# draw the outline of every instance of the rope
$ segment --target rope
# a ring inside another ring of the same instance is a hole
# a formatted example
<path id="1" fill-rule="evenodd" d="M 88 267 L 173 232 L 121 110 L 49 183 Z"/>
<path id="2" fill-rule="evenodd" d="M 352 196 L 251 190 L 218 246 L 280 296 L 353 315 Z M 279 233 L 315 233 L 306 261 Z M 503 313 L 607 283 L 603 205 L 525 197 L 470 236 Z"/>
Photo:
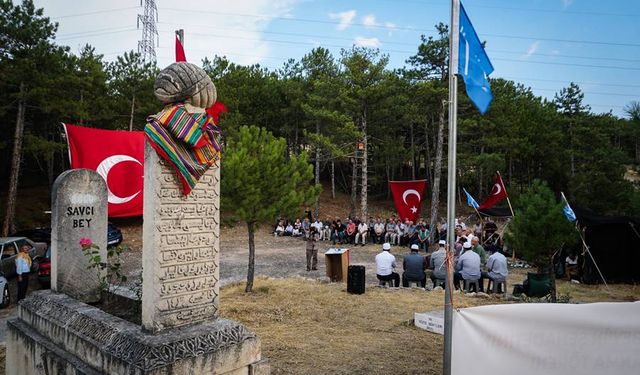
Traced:
<path id="1" fill-rule="evenodd" d="M 448 270 L 447 273 L 447 278 L 448 278 L 447 282 L 449 286 L 449 297 L 451 307 L 457 311 L 460 310 L 455 306 L 454 302 L 453 293 L 454 287 L 453 280 L 454 264 L 453 257 L 453 253 L 451 250 L 447 250 L 446 253 L 447 254 L 443 265 L 446 264 Z"/>

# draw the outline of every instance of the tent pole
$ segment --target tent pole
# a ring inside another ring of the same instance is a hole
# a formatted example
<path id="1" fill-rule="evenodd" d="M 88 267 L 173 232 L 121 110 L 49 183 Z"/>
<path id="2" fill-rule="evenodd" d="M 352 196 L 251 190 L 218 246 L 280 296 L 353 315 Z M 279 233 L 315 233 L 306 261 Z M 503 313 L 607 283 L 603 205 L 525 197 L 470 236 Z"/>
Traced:
<path id="1" fill-rule="evenodd" d="M 606 281 L 589 249 L 588 245 L 587 245 L 584 237 L 580 229 L 578 227 L 577 222 L 576 220 L 576 225 L 575 227 L 578 232 L 580 237 L 582 241 L 582 243 L 586 251 L 589 255 L 601 278 L 605 286 L 610 293 L 610 290 Z"/>

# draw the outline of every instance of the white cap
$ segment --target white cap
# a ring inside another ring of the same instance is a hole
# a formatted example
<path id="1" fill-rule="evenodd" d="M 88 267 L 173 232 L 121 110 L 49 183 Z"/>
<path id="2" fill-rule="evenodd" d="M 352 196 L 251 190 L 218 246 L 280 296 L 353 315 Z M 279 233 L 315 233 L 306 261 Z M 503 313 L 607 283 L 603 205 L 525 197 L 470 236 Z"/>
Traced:
<path id="1" fill-rule="evenodd" d="M 463 247 L 463 248 L 468 249 L 472 248 L 472 247 L 471 243 L 467 241 L 468 242 L 464 242 Z"/>
<path id="2" fill-rule="evenodd" d="M 446 243 L 446 241 L 444 240 L 440 240 L 439 243 L 439 245 L 445 245 Z"/>
<path id="3" fill-rule="evenodd" d="M 419 246 L 417 244 L 413 244 L 412 246 L 411 244 L 411 250 L 419 250 Z"/>
<path id="4" fill-rule="evenodd" d="M 391 248 L 391 247 L 390 243 L 384 243 L 383 246 L 383 250 L 390 250 Z"/>

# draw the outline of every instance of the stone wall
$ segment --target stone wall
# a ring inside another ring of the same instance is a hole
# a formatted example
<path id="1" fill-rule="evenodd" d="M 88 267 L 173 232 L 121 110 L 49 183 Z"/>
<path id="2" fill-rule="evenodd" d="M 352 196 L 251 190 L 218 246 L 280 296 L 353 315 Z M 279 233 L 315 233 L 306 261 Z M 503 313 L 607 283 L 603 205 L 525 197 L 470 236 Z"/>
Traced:
<path id="1" fill-rule="evenodd" d="M 256 335 L 237 322 L 221 319 L 193 326 L 173 329 L 166 333 L 147 334 L 138 326 L 66 296 L 48 291 L 38 291 L 18 306 L 18 318 L 9 321 L 9 333 L 7 343 L 7 374 L 15 375 L 56 374 L 171 374 L 176 375 L 199 374 L 269 374 L 269 364 L 261 359 L 260 342 Z"/>

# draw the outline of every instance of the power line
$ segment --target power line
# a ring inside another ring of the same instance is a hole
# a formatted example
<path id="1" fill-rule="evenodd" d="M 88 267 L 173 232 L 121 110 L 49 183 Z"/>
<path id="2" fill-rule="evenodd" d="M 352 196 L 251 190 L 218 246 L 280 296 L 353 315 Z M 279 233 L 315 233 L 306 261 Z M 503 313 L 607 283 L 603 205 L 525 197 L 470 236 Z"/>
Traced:
<path id="1" fill-rule="evenodd" d="M 53 20 L 68 18 L 85 16 L 90 15 L 109 13 L 127 10 L 137 9 L 139 7 L 135 6 L 132 6 L 134 7 L 129 7 L 112 9 L 96 11 L 83 13 L 72 14 L 54 17 L 50 18 Z"/>
<path id="2" fill-rule="evenodd" d="M 120 30 L 115 31 L 101 32 L 87 34 L 69 37 L 56 38 L 58 39 L 55 39 L 61 41 L 89 37 L 105 35 L 109 35 L 126 32 L 136 31 L 139 29 L 135 28 L 130 28 L 126 29 Z"/>
<path id="3" fill-rule="evenodd" d="M 188 9 L 166 8 L 160 8 L 164 10 L 180 12 L 206 14 L 213 14 L 225 16 L 230 16 L 245 17 L 263 19 L 274 19 L 291 22 L 302 22 L 328 24 L 338 25 L 341 22 L 335 21 L 277 16 L 270 16 L 251 14 L 226 12 L 193 10 Z M 524 36 L 497 34 L 490 34 L 482 33 L 483 37 L 487 36 L 512 39 L 533 40 L 583 44 L 610 45 L 614 46 L 635 47 L 640 47 L 640 44 L 631 43 L 611 42 L 584 40 L 579 40 L 555 38 L 548 38 Z M 363 23 L 351 23 L 350 26 L 359 26 L 371 28 L 382 28 L 395 30 L 424 31 L 432 33 L 438 31 L 434 29 L 428 29 L 408 27 L 395 26 L 391 28 L 384 25 L 367 25 Z"/>
<path id="4" fill-rule="evenodd" d="M 524 63 L 565 66 L 595 68 L 625 70 L 635 71 L 640 70 L 640 68 L 603 65 L 577 64 L 575 63 L 548 62 L 502 58 L 491 58 L 491 60 Z M 242 40 L 246 40 L 277 43 L 299 45 L 316 45 L 312 42 L 285 40 L 266 39 L 217 34 L 207 33 L 191 33 L 188 35 L 197 36 L 203 36 Z M 389 49 L 385 49 L 379 48 L 380 52 L 395 53 L 402 53 L 411 54 L 416 52 L 414 51 L 399 50 Z M 323 45 L 327 47 L 342 48 L 351 48 L 351 46 L 324 44 Z M 160 30 L 160 32 L 169 32 Z"/>
<path id="5" fill-rule="evenodd" d="M 590 82 L 585 82 L 573 81 L 575 83 L 581 85 L 589 85 L 608 86 L 623 87 L 640 88 L 640 85 L 621 84 L 615 83 Z M 504 76 L 501 78 L 512 79 L 518 79 L 534 81 L 549 82 L 555 82 L 566 83 L 572 80 L 563 81 L 565 80 L 557 80 L 545 79 L 526 77 L 508 76 Z"/>
<path id="6" fill-rule="evenodd" d="M 559 58 L 574 58 L 592 60 L 617 61 L 623 62 L 627 62 L 640 63 L 640 59 L 628 59 L 608 57 L 578 56 L 580 55 L 567 55 L 550 53 L 550 54 L 545 53 L 541 53 L 535 52 L 530 54 L 516 51 L 498 50 L 487 48 L 487 54 L 500 53 L 528 56 L 541 56 Z"/>
<path id="7" fill-rule="evenodd" d="M 476 8 L 496 9 L 513 11 L 526 12 L 560 13 L 565 14 L 574 14 L 596 16 L 607 16 L 630 17 L 640 17 L 640 14 L 612 13 L 605 12 L 583 11 L 561 10 L 537 8 L 529 8 L 507 7 L 471 4 L 467 6 L 469 9 Z M 442 1 L 431 2 L 412 0 L 381 0 L 383 1 L 397 3 L 397 2 L 427 5 L 447 6 L 448 4 L 441 2 Z"/>

